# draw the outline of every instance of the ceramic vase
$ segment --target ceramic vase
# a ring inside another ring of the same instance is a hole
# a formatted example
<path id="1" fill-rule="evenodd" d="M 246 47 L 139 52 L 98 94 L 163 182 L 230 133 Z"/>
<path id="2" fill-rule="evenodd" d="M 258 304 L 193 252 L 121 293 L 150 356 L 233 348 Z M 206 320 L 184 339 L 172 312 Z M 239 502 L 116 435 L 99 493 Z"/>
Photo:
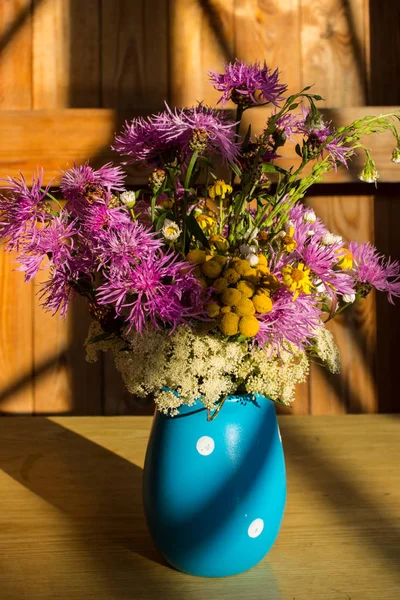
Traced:
<path id="1" fill-rule="evenodd" d="M 238 574 L 251 568 L 263 559 L 273 544 L 279 532 L 284 510 L 286 494 L 286 478 L 282 443 L 273 402 L 259 394 L 253 395 L 229 396 L 214 420 L 208 420 L 207 411 L 200 402 L 190 406 L 181 406 L 179 415 L 172 417 L 156 412 L 146 454 L 143 483 L 143 501 L 148 528 L 155 545 L 170 565 L 183 572 L 203 577 L 220 577 Z"/>

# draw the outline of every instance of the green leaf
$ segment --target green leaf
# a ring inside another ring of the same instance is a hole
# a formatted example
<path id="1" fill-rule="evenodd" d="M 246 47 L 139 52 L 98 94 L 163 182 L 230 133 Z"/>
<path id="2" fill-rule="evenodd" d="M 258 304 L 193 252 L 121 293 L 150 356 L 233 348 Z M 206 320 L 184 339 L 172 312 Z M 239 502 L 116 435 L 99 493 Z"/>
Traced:
<path id="1" fill-rule="evenodd" d="M 290 105 L 288 109 L 288 110 L 292 110 L 296 109 L 299 105 L 301 103 L 294 103 Z"/>
<path id="2" fill-rule="evenodd" d="M 156 221 L 155 226 L 156 231 L 160 231 L 162 228 L 167 217 L 167 213 L 166 212 L 162 214 L 161 214 Z"/>
<path id="3" fill-rule="evenodd" d="M 302 158 L 302 154 L 301 149 L 299 144 L 296 144 L 295 149 L 296 154 Z"/>
<path id="4" fill-rule="evenodd" d="M 234 341 L 240 342 L 238 343 L 244 342 L 249 339 L 245 336 L 240 334 L 236 337 L 236 340 Z"/>
<path id="5" fill-rule="evenodd" d="M 281 167 L 278 167 L 280 166 L 269 163 L 262 163 L 261 168 L 263 173 L 274 173 L 272 172 L 287 174 L 287 171 Z"/>
<path id="6" fill-rule="evenodd" d="M 230 169 L 234 172 L 236 176 L 240 178 L 242 177 L 242 173 L 238 166 L 232 163 L 229 163 Z"/>
<path id="7" fill-rule="evenodd" d="M 187 229 L 194 238 L 202 244 L 205 248 L 210 249 L 210 245 L 203 231 L 199 225 L 193 213 L 191 213 L 185 217 Z"/>

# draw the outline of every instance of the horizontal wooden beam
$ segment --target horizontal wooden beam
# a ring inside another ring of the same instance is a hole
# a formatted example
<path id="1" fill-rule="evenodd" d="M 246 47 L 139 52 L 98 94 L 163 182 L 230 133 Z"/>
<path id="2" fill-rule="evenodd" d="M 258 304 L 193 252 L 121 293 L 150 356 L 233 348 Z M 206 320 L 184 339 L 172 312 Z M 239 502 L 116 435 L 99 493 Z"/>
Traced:
<path id="1" fill-rule="evenodd" d="M 76 163 L 81 164 L 89 159 L 91 164 L 97 166 L 107 161 L 118 162 L 119 158 L 110 148 L 116 132 L 120 130 L 125 120 L 135 116 L 132 112 L 128 113 L 107 109 L 60 109 L 62 110 L 10 111 L 0 111 L 0 177 L 17 175 L 20 170 L 29 180 L 38 165 L 45 169 L 46 182 L 54 177 L 54 184 L 58 182 L 62 171 Z M 394 144 L 393 136 L 389 133 L 369 137 L 366 143 L 372 150 L 380 175 L 380 182 L 400 182 L 400 166 L 391 162 L 391 154 Z M 341 109 L 323 109 L 324 117 L 339 126 L 366 115 L 376 115 L 397 110 L 392 107 L 357 107 Z M 347 183 L 357 181 L 357 173 L 361 170 L 364 159 L 362 153 L 352 160 L 348 170 L 342 168 L 336 173 L 329 173 L 324 181 L 328 183 Z M 271 111 L 261 108 L 245 112 L 244 126 L 251 119 L 254 132 L 261 131 Z M 285 169 L 297 161 L 293 143 L 287 143 L 279 161 Z M 136 168 L 128 167 L 128 183 L 132 185 L 142 185 L 147 179 L 147 174 Z"/>

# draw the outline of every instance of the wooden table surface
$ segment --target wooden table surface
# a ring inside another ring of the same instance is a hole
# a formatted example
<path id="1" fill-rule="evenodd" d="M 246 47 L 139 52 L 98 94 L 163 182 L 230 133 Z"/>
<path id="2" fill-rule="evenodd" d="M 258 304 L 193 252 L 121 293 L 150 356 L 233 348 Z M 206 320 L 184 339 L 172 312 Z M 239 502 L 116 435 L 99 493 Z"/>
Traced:
<path id="1" fill-rule="evenodd" d="M 331 417 L 298 417 L 284 416 L 279 418 L 286 458 L 288 482 L 288 501 L 281 532 L 275 546 L 264 561 L 252 570 L 239 576 L 221 579 L 203 579 L 182 574 L 168 567 L 153 547 L 147 532 L 141 505 L 141 475 L 151 419 L 147 417 L 13 417 L 0 419 L 0 599 L 5 600 L 89 599 L 104 600 L 145 599 L 170 600 L 213 599 L 268 600 L 398 600 L 400 596 L 400 418 L 395 416 L 360 415 Z"/>

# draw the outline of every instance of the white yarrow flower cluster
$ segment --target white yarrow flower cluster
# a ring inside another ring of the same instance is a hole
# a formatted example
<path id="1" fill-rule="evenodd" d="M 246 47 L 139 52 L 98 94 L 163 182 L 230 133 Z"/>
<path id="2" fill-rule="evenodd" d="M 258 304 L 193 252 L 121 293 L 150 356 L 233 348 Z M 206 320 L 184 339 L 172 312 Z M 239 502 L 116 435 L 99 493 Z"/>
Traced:
<path id="1" fill-rule="evenodd" d="M 293 345 L 278 355 L 269 348 L 253 347 L 251 343 L 241 344 L 227 340 L 217 335 L 210 336 L 206 326 L 202 330 L 194 331 L 187 325 L 181 325 L 172 334 L 164 330 L 148 330 L 140 334 L 132 332 L 127 336 L 127 342 L 101 340 L 87 346 L 88 360 L 95 361 L 97 351 L 113 351 L 116 368 L 120 371 L 129 392 L 142 397 L 153 394 L 158 409 L 167 414 L 176 415 L 183 404 L 190 405 L 200 398 L 206 408 L 213 409 L 218 401 L 240 389 L 242 393 L 260 393 L 274 401 L 281 401 L 288 404 L 294 400 L 294 390 L 297 382 L 304 381 L 308 373 L 309 363 L 306 354 Z M 91 327 L 89 338 L 100 335 L 101 329 L 96 324 Z"/>
<path id="2" fill-rule="evenodd" d="M 320 326 L 316 331 L 315 340 L 315 351 L 317 355 L 332 373 L 340 373 L 340 357 L 339 350 L 330 331 L 324 326 Z"/>

